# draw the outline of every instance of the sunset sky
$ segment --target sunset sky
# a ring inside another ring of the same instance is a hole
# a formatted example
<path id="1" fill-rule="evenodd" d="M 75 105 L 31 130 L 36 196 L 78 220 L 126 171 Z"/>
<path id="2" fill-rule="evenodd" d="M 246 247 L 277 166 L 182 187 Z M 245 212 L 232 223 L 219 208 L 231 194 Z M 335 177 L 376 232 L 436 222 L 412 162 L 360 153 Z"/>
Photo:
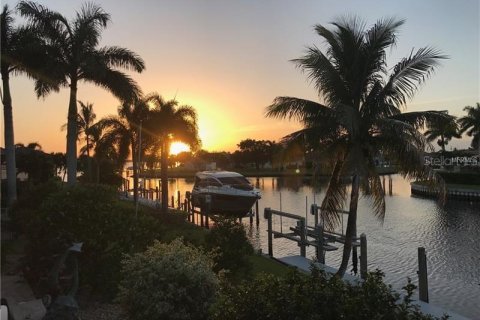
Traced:
<path id="1" fill-rule="evenodd" d="M 265 107 L 277 96 L 285 95 L 318 100 L 314 87 L 307 81 L 306 76 L 289 61 L 302 55 L 306 46 L 316 45 L 322 49 L 322 42 L 312 29 L 315 24 L 325 25 L 344 14 L 356 14 L 371 25 L 379 18 L 390 16 L 407 19 L 399 35 L 398 44 L 389 55 L 389 68 L 413 50 L 429 45 L 440 50 L 449 57 L 408 105 L 408 110 L 449 110 L 450 114 L 463 116 L 462 108 L 480 101 L 479 27 L 480 11 L 478 0 L 338 1 L 289 1 L 285 0 L 257 1 L 194 0 L 160 1 L 103 0 L 95 2 L 111 15 L 112 21 L 103 33 L 101 45 L 117 45 L 131 49 L 140 55 L 146 62 L 146 70 L 141 74 L 131 74 L 145 93 L 156 91 L 167 99 L 175 98 L 181 103 L 195 107 L 199 115 L 199 125 L 203 148 L 212 151 L 234 151 L 238 142 L 245 138 L 278 140 L 299 127 L 296 123 L 264 118 Z M 68 102 L 68 88 L 39 100 L 34 96 L 33 81 L 21 76 L 11 78 L 15 134 L 15 142 L 39 142 L 46 152 L 59 151 L 65 152 L 65 133 L 59 129 L 66 121 Z M 116 113 L 119 101 L 105 90 L 81 82 L 78 92 L 78 100 L 93 103 L 98 118 Z M 44 1 L 37 2 L 72 18 L 84 1 Z M 450 142 L 454 147 L 467 147 L 470 140 Z M 1 1 L 13 8 L 18 1 Z"/>

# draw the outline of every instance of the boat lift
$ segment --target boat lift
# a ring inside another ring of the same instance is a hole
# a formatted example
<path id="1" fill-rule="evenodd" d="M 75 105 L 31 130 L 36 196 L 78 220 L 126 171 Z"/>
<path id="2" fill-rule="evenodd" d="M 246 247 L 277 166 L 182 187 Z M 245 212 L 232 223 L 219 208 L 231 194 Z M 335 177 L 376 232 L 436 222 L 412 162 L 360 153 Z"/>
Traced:
<path id="1" fill-rule="evenodd" d="M 318 212 L 319 208 L 316 204 L 312 204 L 311 209 L 311 213 L 315 218 L 315 227 L 306 226 L 306 218 L 293 214 L 276 210 L 269 208 L 265 208 L 264 213 L 264 217 L 268 222 L 268 255 L 273 257 L 273 238 L 284 238 L 296 242 L 300 249 L 300 256 L 306 257 L 306 246 L 312 246 L 316 248 L 316 258 L 321 264 L 325 264 L 325 252 L 338 250 L 338 246 L 334 246 L 335 242 L 345 244 L 345 235 L 329 231 L 324 230 L 323 224 L 319 219 Z M 352 246 L 356 247 L 360 247 L 360 273 L 362 278 L 366 277 L 367 271 L 367 246 L 366 235 L 364 233 L 359 237 L 352 238 Z M 287 232 L 283 232 L 283 227 L 280 232 L 273 230 L 273 225 L 272 220 L 274 216 L 284 217 L 296 220 L 296 224 L 289 228 Z"/>

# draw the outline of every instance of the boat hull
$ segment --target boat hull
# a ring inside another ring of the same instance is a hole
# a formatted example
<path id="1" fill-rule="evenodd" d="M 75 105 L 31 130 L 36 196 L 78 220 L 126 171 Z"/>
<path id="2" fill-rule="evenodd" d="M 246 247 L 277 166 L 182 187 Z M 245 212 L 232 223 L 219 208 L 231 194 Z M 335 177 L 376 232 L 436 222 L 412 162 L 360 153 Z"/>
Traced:
<path id="1" fill-rule="evenodd" d="M 198 192 L 192 191 L 192 201 L 194 206 L 197 207 L 203 208 L 205 204 L 205 196 L 210 194 L 211 198 L 210 213 L 238 217 L 243 217 L 247 215 L 250 211 L 252 207 L 255 203 L 257 201 L 258 197 L 254 195 L 239 195 L 225 194 L 213 192 Z"/>

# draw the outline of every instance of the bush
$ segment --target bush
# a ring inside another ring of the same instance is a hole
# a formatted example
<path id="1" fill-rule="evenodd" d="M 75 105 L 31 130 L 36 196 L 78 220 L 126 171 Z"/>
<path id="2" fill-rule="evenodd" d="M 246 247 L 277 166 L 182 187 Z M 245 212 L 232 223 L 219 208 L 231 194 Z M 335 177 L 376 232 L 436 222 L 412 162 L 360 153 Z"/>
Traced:
<path id="1" fill-rule="evenodd" d="M 181 239 L 176 239 L 169 244 L 164 244 L 157 241 L 143 253 L 138 253 L 132 256 L 128 256 L 123 262 L 122 272 L 123 276 L 118 300 L 122 303 L 131 319 L 206 319 L 208 309 L 214 297 L 217 287 L 218 279 L 212 270 L 213 262 L 210 257 L 192 246 L 183 244 Z"/>
<path id="2" fill-rule="evenodd" d="M 212 250 L 216 253 L 214 257 L 215 267 L 214 271 L 228 270 L 232 276 L 237 276 L 240 272 L 249 273 L 252 266 L 248 257 L 253 254 L 253 248 L 248 239 L 243 225 L 230 218 L 220 217 L 215 217 L 215 226 L 206 236 L 205 240 L 207 249 Z"/>
<path id="3" fill-rule="evenodd" d="M 421 314 L 416 307 L 411 305 L 412 285 L 407 286 L 407 295 L 399 305 L 395 304 L 401 298 L 391 288 L 382 282 L 383 274 L 379 271 L 369 274 L 367 280 L 360 285 L 351 285 L 334 276 L 329 278 L 321 271 L 314 268 L 310 275 L 301 274 L 296 270 L 291 272 L 285 277 L 277 277 L 265 274 L 252 281 L 242 283 L 238 285 L 223 284 L 218 299 L 211 309 L 211 319 L 216 320 L 279 319 L 277 320 L 303 319 L 308 320 L 323 319 L 433 319 L 432 317 Z"/>
<path id="4" fill-rule="evenodd" d="M 100 185 L 79 185 L 74 187 L 66 187 L 46 197 L 40 207 L 29 212 L 28 221 L 24 215 L 22 220 L 29 242 L 27 249 L 27 255 L 30 279 L 35 282 L 46 275 L 52 267 L 54 255 L 62 252 L 74 242 L 84 242 L 82 252 L 79 256 L 80 276 L 81 285 L 87 285 L 93 289 L 110 297 L 116 294 L 120 273 L 122 255 L 126 253 L 132 253 L 144 250 L 157 236 L 161 229 L 157 219 L 140 211 L 136 219 L 132 204 L 119 201 L 115 190 L 109 187 Z"/>

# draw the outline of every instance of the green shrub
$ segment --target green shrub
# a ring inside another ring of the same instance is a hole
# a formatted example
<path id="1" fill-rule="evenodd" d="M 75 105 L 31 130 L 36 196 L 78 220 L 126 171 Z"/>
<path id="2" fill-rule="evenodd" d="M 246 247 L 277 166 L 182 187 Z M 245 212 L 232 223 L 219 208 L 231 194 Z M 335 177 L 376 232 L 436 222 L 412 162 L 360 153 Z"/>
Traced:
<path id="1" fill-rule="evenodd" d="M 233 219 L 222 217 L 215 217 L 215 225 L 206 236 L 205 240 L 207 249 L 212 250 L 216 253 L 214 257 L 215 267 L 215 271 L 228 270 L 232 276 L 237 276 L 240 272 L 249 273 L 251 266 L 249 256 L 253 254 L 253 248 L 248 239 L 243 225 L 237 222 Z"/>
<path id="2" fill-rule="evenodd" d="M 164 244 L 157 241 L 143 253 L 127 256 L 123 263 L 122 272 L 123 276 L 118 299 L 124 307 L 131 319 L 147 319 L 151 320 L 158 319 L 206 319 L 207 311 L 214 297 L 217 287 L 218 279 L 212 270 L 213 262 L 209 256 L 192 246 L 183 244 L 181 239 L 176 239 L 169 244 Z"/>
<path id="3" fill-rule="evenodd" d="M 32 211 L 29 221 L 23 221 L 29 244 L 27 248 L 27 256 L 31 280 L 36 281 L 45 276 L 52 267 L 54 255 L 59 253 L 74 242 L 84 242 L 82 252 L 79 256 L 80 276 L 81 285 L 86 285 L 108 296 L 112 296 L 116 294 L 120 273 L 122 255 L 126 253 L 132 253 L 144 250 L 159 234 L 160 227 L 157 219 L 140 211 L 136 217 L 131 203 L 121 202 L 118 198 L 116 191 L 110 187 L 99 185 L 80 185 L 73 187 L 65 187 L 59 191 L 52 194 L 45 199 L 37 211 Z"/>
<path id="4" fill-rule="evenodd" d="M 412 284 L 409 284 L 407 294 L 403 301 L 399 300 L 400 296 L 382 281 L 383 276 L 382 272 L 371 273 L 363 284 L 359 285 L 348 284 L 336 277 L 327 277 L 321 270 L 313 269 L 310 275 L 301 274 L 297 271 L 293 271 L 283 278 L 265 274 L 258 277 L 251 281 L 245 281 L 237 285 L 226 283 L 222 285 L 219 296 L 210 311 L 211 320 L 223 320 L 272 319 L 283 320 L 300 319 L 304 320 L 329 319 L 432 319 L 432 317 L 421 314 L 416 307 L 411 305 Z"/>

